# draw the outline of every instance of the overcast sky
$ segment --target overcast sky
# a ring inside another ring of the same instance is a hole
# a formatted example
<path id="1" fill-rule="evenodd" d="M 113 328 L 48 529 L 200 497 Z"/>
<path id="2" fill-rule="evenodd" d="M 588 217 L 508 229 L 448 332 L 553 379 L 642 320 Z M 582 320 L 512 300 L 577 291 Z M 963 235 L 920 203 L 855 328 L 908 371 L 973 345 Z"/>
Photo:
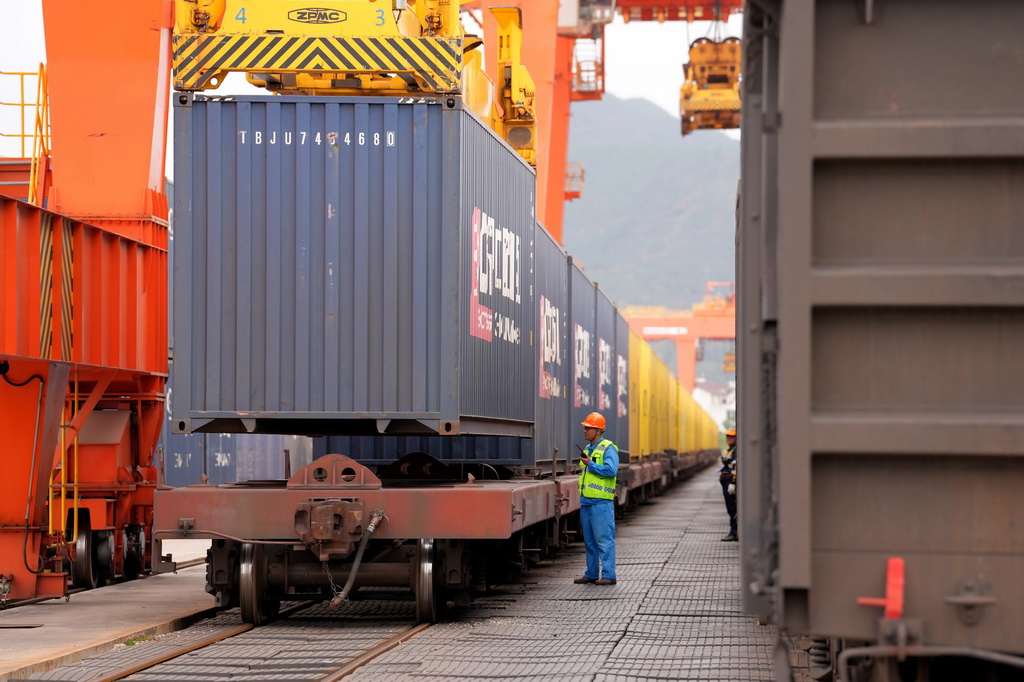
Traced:
<path id="1" fill-rule="evenodd" d="M 678 116 L 678 99 L 682 76 L 682 65 L 687 59 L 686 52 L 690 41 L 708 34 L 712 26 L 709 22 L 697 22 L 688 25 L 684 22 L 632 22 L 626 25 L 619 18 L 605 30 L 606 91 L 620 98 L 643 97 L 653 102 L 674 116 Z M 6 0 L 5 21 L 0 22 L 0 71 L 35 71 L 45 58 L 40 0 Z M 8 76 L 0 79 L 0 101 L 11 101 L 13 82 Z M 740 36 L 742 18 L 737 15 L 729 22 L 726 35 Z M 10 113 L 0 113 L 0 132 L 11 130 Z M 14 156 L 10 141 L 0 140 L 0 155 Z M 4 111 L 11 107 L 0 107 Z"/>

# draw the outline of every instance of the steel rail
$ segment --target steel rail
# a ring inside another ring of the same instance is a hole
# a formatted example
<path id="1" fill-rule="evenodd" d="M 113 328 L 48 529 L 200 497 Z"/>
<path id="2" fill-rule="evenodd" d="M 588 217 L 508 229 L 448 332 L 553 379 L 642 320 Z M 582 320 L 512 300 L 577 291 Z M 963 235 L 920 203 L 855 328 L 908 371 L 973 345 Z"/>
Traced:
<path id="1" fill-rule="evenodd" d="M 170 651 L 133 663 L 124 666 L 87 679 L 87 682 L 112 682 L 165 662 L 169 661 L 191 652 L 248 631 L 254 629 L 254 624 L 244 624 L 239 626 L 225 627 L 198 641 L 183 645 Z M 315 602 L 305 602 L 292 607 L 280 613 L 280 617 L 285 617 L 311 606 Z"/>
<path id="2" fill-rule="evenodd" d="M 170 652 L 134 663 L 125 666 L 88 679 L 88 682 L 112 682 L 173 659 L 197 649 L 202 648 L 245 632 L 254 628 L 253 624 L 242 624 L 244 625 L 226 628 L 214 633 L 202 640 L 178 648 Z"/>
<path id="3" fill-rule="evenodd" d="M 318 682 L 334 682 L 343 678 L 354 672 L 374 659 L 430 627 L 430 623 L 422 623 L 390 637 L 383 642 L 367 650 L 367 651 L 318 679 Z"/>
<path id="4" fill-rule="evenodd" d="M 246 632 L 255 628 L 252 623 L 222 628 L 201 639 L 144 659 L 86 678 L 86 682 L 113 682 L 194 651 Z M 328 682 L 342 679 L 384 653 L 390 650 L 429 627 L 429 622 L 410 627 L 390 637 L 318 678 L 318 682 Z M 282 612 L 279 617 L 283 618 L 314 604 L 314 602 L 307 602 L 292 607 Z"/>

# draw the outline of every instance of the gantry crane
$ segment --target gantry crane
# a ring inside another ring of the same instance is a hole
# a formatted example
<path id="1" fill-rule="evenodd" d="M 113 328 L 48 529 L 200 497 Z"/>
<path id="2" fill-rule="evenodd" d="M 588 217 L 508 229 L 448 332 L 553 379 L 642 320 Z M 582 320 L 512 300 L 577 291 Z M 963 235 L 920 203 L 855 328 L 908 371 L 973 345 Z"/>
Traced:
<path id="1" fill-rule="evenodd" d="M 692 393 L 696 383 L 695 374 L 698 344 L 702 339 L 725 340 L 735 340 L 735 292 L 733 282 L 710 282 L 707 286 L 707 293 L 702 301 L 686 311 L 672 310 L 662 307 L 646 307 L 634 306 L 623 309 L 622 314 L 634 332 L 647 341 L 668 340 L 675 342 L 677 358 L 677 374 L 682 384 Z"/>
<path id="2" fill-rule="evenodd" d="M 702 37 L 692 42 L 688 53 L 690 60 L 684 67 L 684 80 L 680 93 L 681 134 L 685 136 L 698 129 L 736 129 L 740 127 L 740 99 L 741 51 L 740 39 L 733 37 L 717 39 Z"/>
<path id="3" fill-rule="evenodd" d="M 458 95 L 529 163 L 536 164 L 534 85 L 527 69 L 520 63 L 522 32 L 520 13 L 514 9 L 496 7 L 488 14 L 494 43 L 493 80 L 481 68 L 479 36 L 467 33 L 461 22 L 459 4 L 432 0 L 408 0 L 390 3 L 386 9 L 368 2 L 329 0 L 312 7 L 304 3 L 275 0 L 175 0 L 175 30 L 173 38 L 174 88 L 179 91 L 192 92 L 219 88 L 228 72 L 243 72 L 248 82 L 272 92 L 333 96 L 354 95 Z"/>

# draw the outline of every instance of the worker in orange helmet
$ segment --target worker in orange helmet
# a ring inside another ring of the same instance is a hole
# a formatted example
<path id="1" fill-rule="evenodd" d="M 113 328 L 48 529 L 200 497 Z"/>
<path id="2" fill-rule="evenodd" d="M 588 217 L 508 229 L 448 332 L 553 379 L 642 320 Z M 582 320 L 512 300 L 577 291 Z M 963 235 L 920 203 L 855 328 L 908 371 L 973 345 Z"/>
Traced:
<path id="1" fill-rule="evenodd" d="M 722 488 L 728 513 L 730 518 L 730 534 L 722 538 L 722 541 L 738 541 L 737 512 L 738 512 L 736 491 L 737 473 L 737 433 L 735 428 L 731 428 L 726 431 L 725 437 L 727 446 L 726 453 L 721 457 L 722 464 L 718 469 L 720 477 L 720 484 Z"/>
<path id="2" fill-rule="evenodd" d="M 582 452 L 580 461 L 581 473 L 579 481 L 580 501 L 580 516 L 586 551 L 586 569 L 583 576 L 573 581 L 577 584 L 616 585 L 614 500 L 619 459 L 618 449 L 613 442 L 603 437 L 607 421 L 600 413 L 591 412 L 582 423 L 584 437 L 589 444 Z"/>

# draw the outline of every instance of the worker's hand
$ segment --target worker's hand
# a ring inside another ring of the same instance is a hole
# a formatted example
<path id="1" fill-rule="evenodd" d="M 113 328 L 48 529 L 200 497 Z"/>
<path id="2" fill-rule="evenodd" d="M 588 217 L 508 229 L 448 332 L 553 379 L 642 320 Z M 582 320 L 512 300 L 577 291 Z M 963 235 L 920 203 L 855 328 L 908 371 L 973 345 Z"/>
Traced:
<path id="1" fill-rule="evenodd" d="M 736 484 L 734 483 L 730 483 L 727 489 L 729 495 L 736 495 Z"/>
<path id="2" fill-rule="evenodd" d="M 732 462 L 732 458 L 730 456 L 726 455 L 722 455 L 721 458 L 722 464 L 727 465 L 728 465 Z"/>
<path id="3" fill-rule="evenodd" d="M 580 467 L 582 468 L 588 465 L 591 461 L 591 460 L 588 456 L 584 455 L 582 455 L 580 461 Z"/>

